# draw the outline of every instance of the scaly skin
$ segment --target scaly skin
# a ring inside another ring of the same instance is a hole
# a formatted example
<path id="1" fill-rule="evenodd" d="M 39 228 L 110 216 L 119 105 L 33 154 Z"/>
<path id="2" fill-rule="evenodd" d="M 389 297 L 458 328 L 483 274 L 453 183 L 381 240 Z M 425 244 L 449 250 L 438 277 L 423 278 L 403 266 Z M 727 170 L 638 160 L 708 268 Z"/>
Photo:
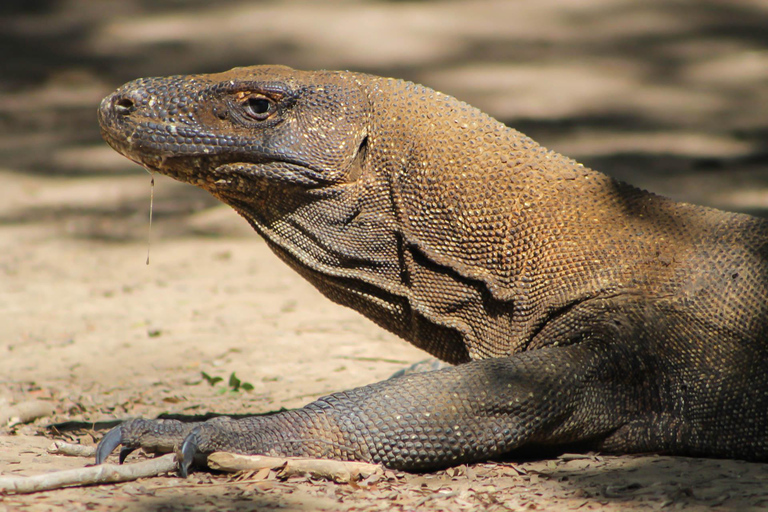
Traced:
<path id="1" fill-rule="evenodd" d="M 768 224 L 752 217 L 674 202 L 615 181 L 553 152 L 458 100 L 413 83 L 348 72 L 304 72 L 277 66 L 239 68 L 220 74 L 144 79 L 128 83 L 103 101 L 98 114 L 104 137 L 113 148 L 147 168 L 208 190 L 243 216 L 281 258 L 333 301 L 353 308 L 431 354 L 459 366 L 394 379 L 322 398 L 302 408 L 270 416 L 187 425 L 171 421 L 131 420 L 109 433 L 99 447 L 97 463 L 122 443 L 123 455 L 138 447 L 164 452 L 180 446 L 182 474 L 213 450 L 377 461 L 394 468 L 422 470 L 487 459 L 525 445 L 578 443 L 582 447 L 622 453 L 650 451 L 768 461 L 768 261 Z"/>

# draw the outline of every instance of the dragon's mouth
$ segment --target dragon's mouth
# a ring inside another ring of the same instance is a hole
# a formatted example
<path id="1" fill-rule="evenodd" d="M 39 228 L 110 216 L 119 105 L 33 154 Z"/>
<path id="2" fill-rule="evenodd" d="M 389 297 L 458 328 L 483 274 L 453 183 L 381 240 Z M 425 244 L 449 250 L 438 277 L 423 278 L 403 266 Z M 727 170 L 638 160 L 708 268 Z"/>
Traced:
<path id="1" fill-rule="evenodd" d="M 236 140 L 211 132 L 202 133 L 187 125 L 176 125 L 168 126 L 133 118 L 118 118 L 108 112 L 99 112 L 103 139 L 119 153 L 151 172 L 164 175 L 178 181 L 191 184 L 207 190 L 220 197 L 231 192 L 242 194 L 255 188 L 261 189 L 264 183 L 314 189 L 332 184 L 334 177 L 325 167 L 308 163 L 305 158 L 262 146 L 255 140 L 244 138 Z"/>
<path id="2" fill-rule="evenodd" d="M 259 173 L 259 168 L 264 165 L 270 165 L 271 161 L 228 157 L 224 155 L 214 157 L 189 155 L 191 156 L 172 156 L 143 159 L 137 162 L 151 172 L 156 172 L 178 181 L 194 185 L 219 195 L 223 192 L 230 189 L 243 189 L 247 183 L 255 180 Z"/>
<path id="3" fill-rule="evenodd" d="M 241 178 L 248 174 L 247 170 L 253 172 L 258 166 L 279 163 L 279 160 L 269 159 L 257 154 L 248 154 L 227 152 L 217 153 L 212 153 L 210 148 L 190 151 L 184 154 L 172 153 L 159 146 L 130 138 L 121 138 L 115 136 L 106 128 L 102 133 L 103 137 L 108 144 L 120 154 L 151 172 L 161 174 L 181 182 L 189 183 L 207 189 L 211 189 L 211 185 L 216 183 L 220 186 L 226 183 L 223 179 L 232 174 L 236 174 Z"/>

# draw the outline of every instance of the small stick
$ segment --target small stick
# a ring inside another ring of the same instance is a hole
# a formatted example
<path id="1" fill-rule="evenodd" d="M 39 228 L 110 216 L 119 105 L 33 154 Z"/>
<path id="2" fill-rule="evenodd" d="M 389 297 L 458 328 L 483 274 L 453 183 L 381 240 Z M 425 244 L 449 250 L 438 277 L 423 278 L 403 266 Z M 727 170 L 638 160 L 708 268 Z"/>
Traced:
<path id="1" fill-rule="evenodd" d="M 80 486 L 96 484 L 121 482 L 156 476 L 177 470 L 175 454 L 169 454 L 141 462 L 125 465 L 106 464 L 25 477 L 21 476 L 0 477 L 0 495 L 4 493 L 24 494 L 61 488 L 71 486 Z"/>
<path id="2" fill-rule="evenodd" d="M 91 457 L 95 456 L 96 450 L 96 446 L 89 446 L 70 443 L 56 439 L 48 448 L 49 453 L 69 456 L 84 457 Z"/>
<path id="3" fill-rule="evenodd" d="M 22 402 L 3 410 L 0 410 L 0 425 L 8 424 L 10 426 L 22 423 L 26 423 L 38 418 L 52 415 L 55 409 L 51 402 L 36 400 Z"/>
<path id="4" fill-rule="evenodd" d="M 232 472 L 247 470 L 258 470 L 266 468 L 274 470 L 280 470 L 280 474 L 287 477 L 308 474 L 315 478 L 335 481 L 341 483 L 366 478 L 374 474 L 383 473 L 383 468 L 378 465 L 360 462 L 342 461 L 322 459 L 311 459 L 276 457 L 256 455 L 251 456 L 220 452 L 208 455 L 207 463 L 210 468 L 223 471 Z"/>

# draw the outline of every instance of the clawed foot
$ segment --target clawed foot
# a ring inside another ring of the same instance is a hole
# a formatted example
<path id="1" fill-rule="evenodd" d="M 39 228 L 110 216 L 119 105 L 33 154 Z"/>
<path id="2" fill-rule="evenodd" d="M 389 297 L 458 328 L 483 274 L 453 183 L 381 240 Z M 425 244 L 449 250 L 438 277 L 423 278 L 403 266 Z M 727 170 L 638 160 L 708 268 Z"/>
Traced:
<path id="1" fill-rule="evenodd" d="M 204 465 L 208 453 L 213 451 L 202 451 L 201 446 L 201 435 L 202 431 L 231 420 L 227 418 L 218 418 L 204 423 L 183 423 L 176 420 L 146 420 L 140 419 L 130 420 L 114 428 L 107 433 L 100 442 L 96 451 L 96 464 L 102 464 L 117 447 L 122 445 L 119 454 L 119 464 L 123 463 L 128 455 L 139 448 L 151 453 L 168 453 L 176 450 L 180 476 L 187 477 L 194 463 Z"/>
<path id="2" fill-rule="evenodd" d="M 122 425 L 121 425 L 114 428 L 107 433 L 98 444 L 96 455 L 96 464 L 99 465 L 103 463 L 106 459 L 118 446 L 122 444 Z M 119 464 L 123 464 L 128 455 L 137 448 L 128 446 L 123 446 L 119 453 Z"/>

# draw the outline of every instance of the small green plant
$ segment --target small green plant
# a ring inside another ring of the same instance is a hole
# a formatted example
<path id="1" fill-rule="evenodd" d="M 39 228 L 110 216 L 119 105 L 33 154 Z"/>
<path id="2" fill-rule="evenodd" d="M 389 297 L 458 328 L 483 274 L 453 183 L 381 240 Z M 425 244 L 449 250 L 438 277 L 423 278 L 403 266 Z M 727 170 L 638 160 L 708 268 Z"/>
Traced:
<path id="1" fill-rule="evenodd" d="M 251 392 L 255 387 L 250 383 L 241 381 L 233 372 L 229 377 L 228 382 L 226 386 L 219 386 L 217 390 L 217 394 L 232 393 L 236 393 L 240 391 Z M 225 381 L 221 376 L 211 376 L 205 372 L 201 372 L 201 376 L 210 386 L 214 387 L 219 383 Z"/>
<path id="2" fill-rule="evenodd" d="M 202 377 L 207 381 L 210 386 L 214 386 L 219 382 L 223 381 L 223 378 L 218 376 L 214 377 L 211 376 L 205 372 L 201 372 Z"/>

